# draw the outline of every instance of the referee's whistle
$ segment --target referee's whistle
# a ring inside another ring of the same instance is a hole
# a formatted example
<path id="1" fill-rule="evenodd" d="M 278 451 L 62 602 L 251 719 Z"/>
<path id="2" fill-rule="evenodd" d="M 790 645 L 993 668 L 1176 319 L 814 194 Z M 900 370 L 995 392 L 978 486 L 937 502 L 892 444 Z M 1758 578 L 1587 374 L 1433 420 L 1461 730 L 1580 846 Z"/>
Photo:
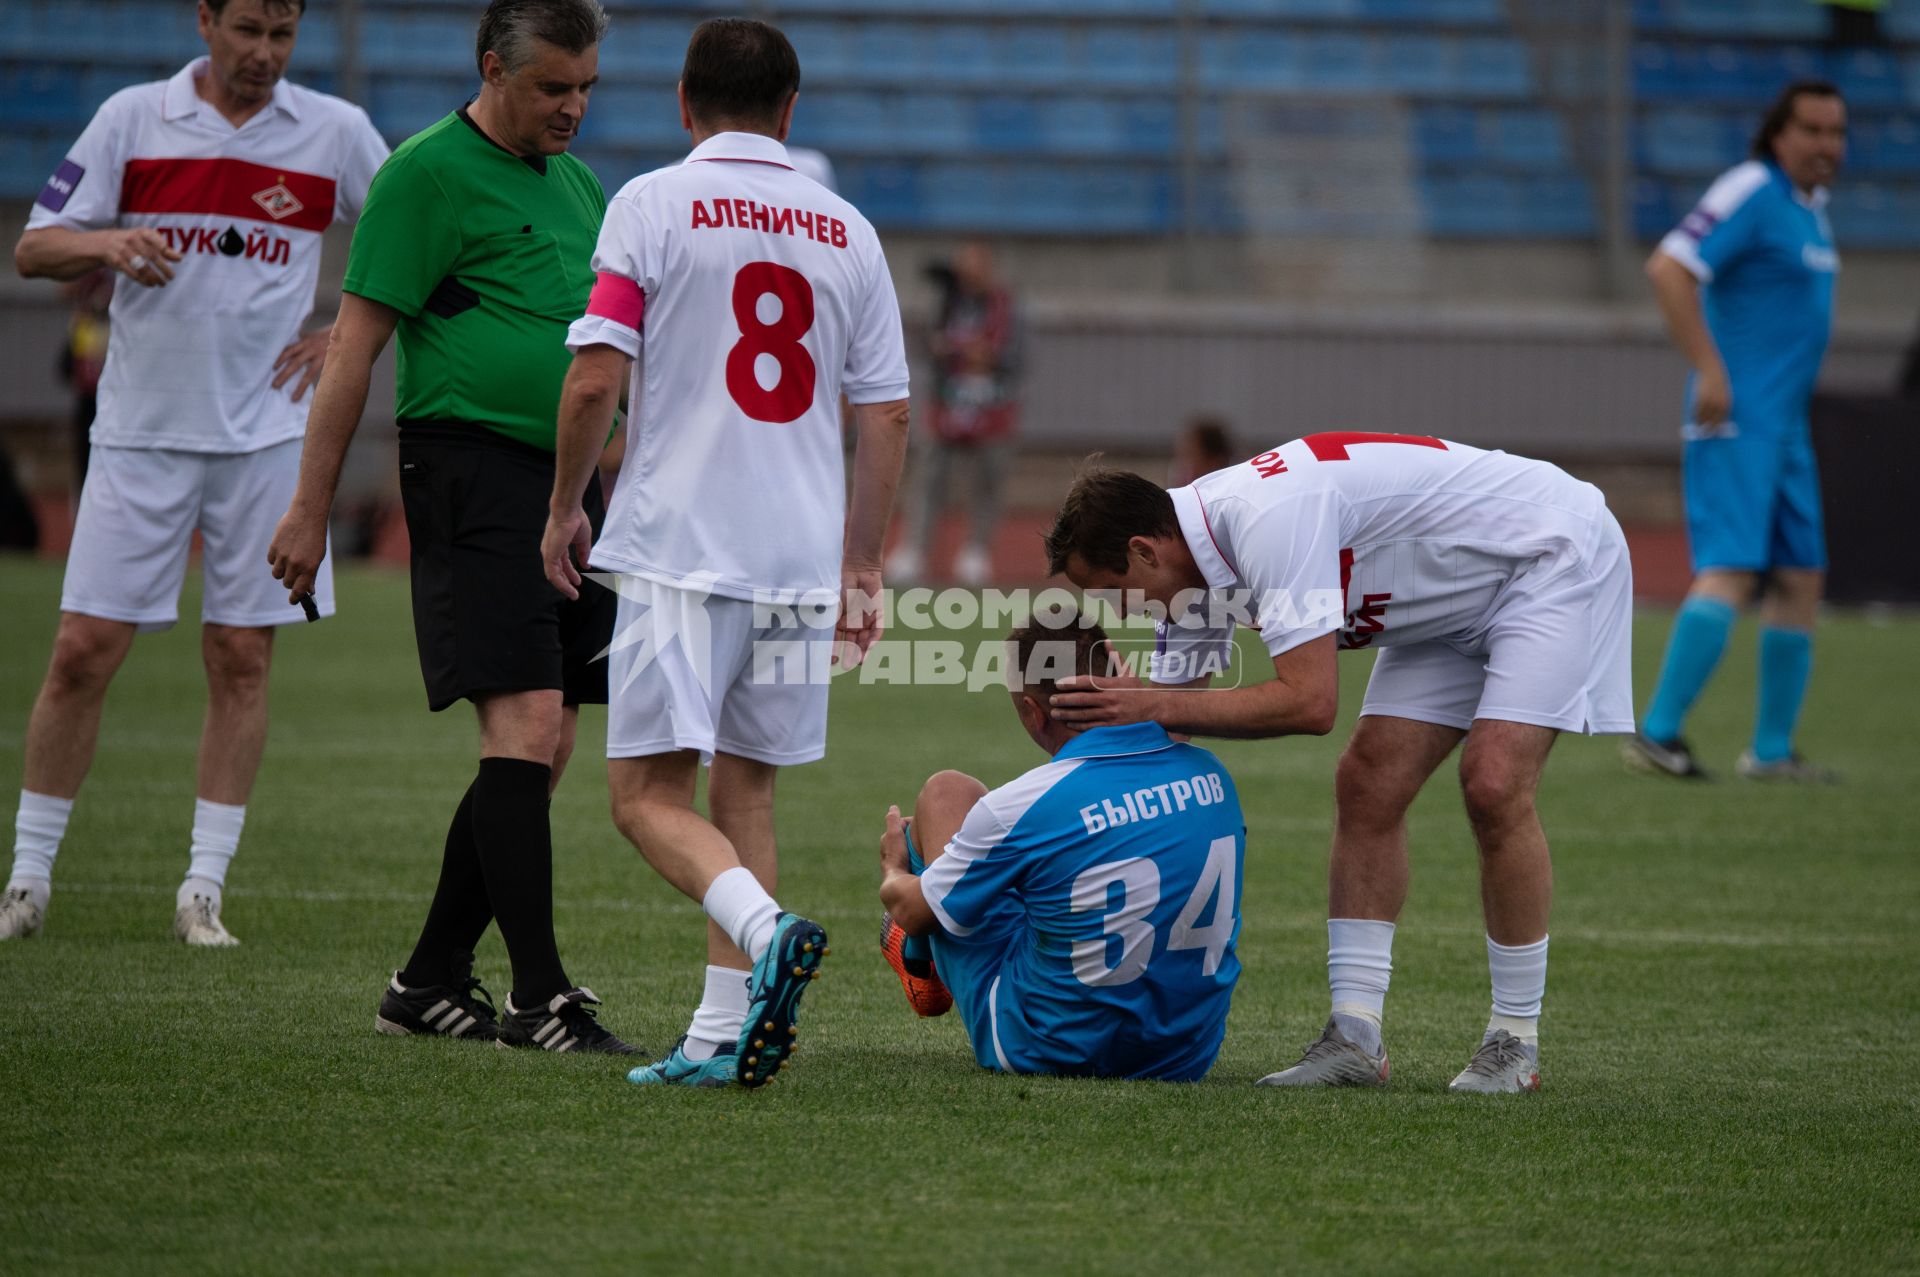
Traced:
<path id="1" fill-rule="evenodd" d="M 321 617 L 312 592 L 304 592 L 297 597 L 297 601 L 305 614 L 306 620 L 310 623 L 318 621 Z"/>

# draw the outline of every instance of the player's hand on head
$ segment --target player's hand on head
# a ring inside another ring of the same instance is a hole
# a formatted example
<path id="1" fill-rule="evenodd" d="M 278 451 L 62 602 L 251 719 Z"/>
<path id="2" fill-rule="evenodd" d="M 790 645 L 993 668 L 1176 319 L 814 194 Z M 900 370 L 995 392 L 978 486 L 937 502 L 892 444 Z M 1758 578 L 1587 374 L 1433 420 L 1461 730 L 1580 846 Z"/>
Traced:
<path id="1" fill-rule="evenodd" d="M 1059 681 L 1048 705 L 1050 715 L 1056 720 L 1080 729 L 1153 721 L 1153 700 L 1145 685 L 1130 677 L 1107 678 L 1080 675 Z"/>
<path id="2" fill-rule="evenodd" d="M 317 573 L 326 551 L 327 522 L 325 518 L 313 519 L 291 508 L 279 521 L 269 547 L 268 556 L 273 576 L 289 590 L 289 602 L 298 602 L 301 595 L 311 593 L 314 589 Z"/>
<path id="3" fill-rule="evenodd" d="M 327 353 L 331 329 L 323 329 L 302 336 L 281 351 L 274 362 L 275 376 L 271 385 L 278 390 L 297 374 L 299 378 L 290 397 L 296 404 L 319 379 Z"/>
<path id="4" fill-rule="evenodd" d="M 107 238 L 103 255 L 106 265 L 140 284 L 151 287 L 162 287 L 174 277 L 170 263 L 181 261 L 183 254 L 156 230 L 145 226 L 102 232 Z"/>
<path id="5" fill-rule="evenodd" d="M 544 573 L 551 584 L 570 600 L 578 600 L 583 579 L 580 569 L 587 561 L 591 548 L 591 524 L 582 507 L 565 513 L 551 513 L 542 539 L 541 554 Z"/>
<path id="6" fill-rule="evenodd" d="M 839 610 L 834 633 L 834 663 L 844 669 L 857 666 L 884 632 L 882 609 L 883 582 L 881 569 L 877 566 L 847 564 L 842 567 Z"/>

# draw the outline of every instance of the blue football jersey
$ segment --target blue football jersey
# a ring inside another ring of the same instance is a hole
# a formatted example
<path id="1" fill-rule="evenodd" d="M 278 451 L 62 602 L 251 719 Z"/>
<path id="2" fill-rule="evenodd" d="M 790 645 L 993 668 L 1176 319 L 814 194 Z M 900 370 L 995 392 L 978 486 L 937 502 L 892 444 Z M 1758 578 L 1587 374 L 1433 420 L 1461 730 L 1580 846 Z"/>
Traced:
<path id="1" fill-rule="evenodd" d="M 1218 1051 L 1240 965 L 1235 954 L 1246 827 L 1232 778 L 1213 753 L 1174 741 L 1157 725 L 1143 724 L 1091 729 L 1068 743 L 1052 760 L 980 799 L 956 836 L 920 877 L 925 898 L 947 935 L 935 937 L 936 963 L 959 1003 L 981 1065 L 1006 1071 L 1193 1080 L 1205 1074 Z"/>
<path id="2" fill-rule="evenodd" d="M 1753 159 L 1722 174 L 1682 223 L 1662 240 L 1661 250 L 1688 268 L 1704 285 L 1703 309 L 1711 335 L 1727 369 L 1732 389 L 1731 433 L 1777 435 L 1806 425 L 1809 399 L 1829 340 L 1838 257 L 1825 210 L 1825 188 L 1802 194 L 1776 164 Z M 1692 422 L 1692 390 L 1688 394 L 1688 421 Z"/>

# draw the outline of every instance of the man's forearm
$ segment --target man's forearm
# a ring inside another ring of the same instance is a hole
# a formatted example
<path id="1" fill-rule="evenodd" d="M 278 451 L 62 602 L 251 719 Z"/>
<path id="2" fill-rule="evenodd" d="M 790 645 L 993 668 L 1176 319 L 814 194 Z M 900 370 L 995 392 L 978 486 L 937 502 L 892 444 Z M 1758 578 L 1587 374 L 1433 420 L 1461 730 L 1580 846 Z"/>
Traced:
<path id="1" fill-rule="evenodd" d="M 554 511 L 570 513 L 581 505 L 588 484 L 602 452 L 617 409 L 620 389 L 590 375 L 577 358 L 564 383 L 556 428 L 555 482 L 550 505 Z"/>
<path id="2" fill-rule="evenodd" d="M 845 557 L 850 562 L 878 565 L 880 559 L 905 456 L 910 420 L 910 401 L 902 400 L 890 403 L 854 406 L 857 434 L 853 481 L 846 532 Z"/>
<path id="3" fill-rule="evenodd" d="M 1334 707 L 1317 695 L 1310 695 L 1282 681 L 1276 680 L 1254 686 L 1216 690 L 1158 690 L 1142 693 L 1153 697 L 1151 719 L 1167 730 L 1181 734 L 1236 739 L 1256 739 L 1295 734 L 1324 735 L 1333 727 Z"/>
<path id="4" fill-rule="evenodd" d="M 316 388 L 305 435 L 299 478 L 293 502 L 294 509 L 324 517 L 331 509 L 346 454 L 360 422 L 369 392 L 372 358 L 363 352 L 341 351 L 335 339 Z"/>
<path id="5" fill-rule="evenodd" d="M 24 233 L 16 245 L 15 258 L 17 271 L 23 278 L 48 278 L 61 281 L 76 279 L 107 264 L 102 233 L 58 227 L 45 227 Z"/>
<path id="6" fill-rule="evenodd" d="M 1705 321 L 1697 280 L 1680 262 L 1658 253 L 1649 265 L 1648 274 L 1668 332 L 1675 346 L 1695 369 L 1702 369 L 1720 364 L 1720 357 Z"/>
<path id="7" fill-rule="evenodd" d="M 923 889 L 917 876 L 907 871 L 893 870 L 884 877 L 880 889 L 881 900 L 886 911 L 908 934 L 916 936 L 929 934 L 938 929 L 938 922 L 930 907 L 926 904 Z"/>

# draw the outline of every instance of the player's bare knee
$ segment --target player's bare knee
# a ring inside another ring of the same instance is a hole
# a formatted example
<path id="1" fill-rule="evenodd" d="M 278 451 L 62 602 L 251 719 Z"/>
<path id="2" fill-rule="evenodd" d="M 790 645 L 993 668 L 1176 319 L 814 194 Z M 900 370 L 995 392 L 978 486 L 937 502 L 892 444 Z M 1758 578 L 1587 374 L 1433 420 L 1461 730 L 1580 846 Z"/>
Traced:
<path id="1" fill-rule="evenodd" d="M 1364 748 L 1356 749 L 1351 742 L 1337 764 L 1335 782 L 1336 820 L 1349 827 L 1378 828 L 1397 826 L 1418 790 L 1418 784 L 1409 786 L 1390 760 Z"/>
<path id="2" fill-rule="evenodd" d="M 1464 764 L 1461 770 L 1462 793 L 1468 817 L 1476 830 L 1485 833 L 1497 833 L 1530 818 L 1533 812 L 1534 798 L 1532 783 L 1519 770 L 1496 763 Z"/>
<path id="3" fill-rule="evenodd" d="M 47 675 L 47 691 L 57 696 L 92 693 L 103 690 L 124 658 L 126 647 L 122 637 L 109 628 L 80 622 L 63 621 L 57 633 Z"/>
<path id="4" fill-rule="evenodd" d="M 254 696 L 264 691 L 271 663 L 271 630 L 209 625 L 203 633 L 203 659 L 210 687 L 217 693 L 233 696 Z"/>
<path id="5" fill-rule="evenodd" d="M 989 791 L 984 783 L 964 772 L 950 769 L 935 773 L 921 787 L 914 806 L 914 812 L 929 818 L 936 812 L 953 812 L 964 813 Z"/>

